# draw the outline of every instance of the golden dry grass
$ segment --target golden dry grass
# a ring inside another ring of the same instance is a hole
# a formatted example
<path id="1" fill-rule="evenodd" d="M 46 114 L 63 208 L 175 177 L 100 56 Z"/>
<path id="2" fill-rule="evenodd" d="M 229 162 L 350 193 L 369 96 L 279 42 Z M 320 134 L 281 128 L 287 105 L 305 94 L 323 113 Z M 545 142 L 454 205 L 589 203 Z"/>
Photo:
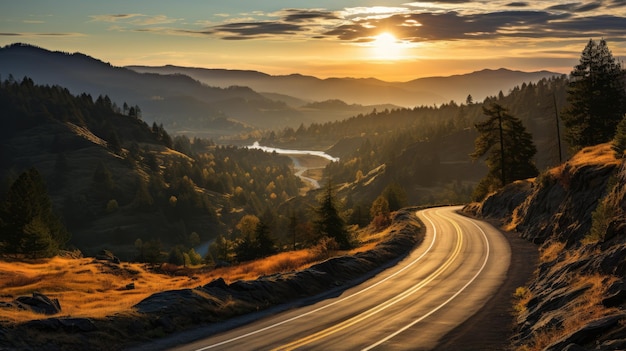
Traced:
<path id="1" fill-rule="evenodd" d="M 101 318 L 118 313 L 132 313 L 132 306 L 156 292 L 201 286 L 221 277 L 228 283 L 238 280 L 252 280 L 265 275 L 304 269 L 329 257 L 321 257 L 314 248 L 295 251 L 285 252 L 263 259 L 247 262 L 239 265 L 211 270 L 201 267 L 184 270 L 185 275 L 174 276 L 158 273 L 139 263 L 123 263 L 116 265 L 90 258 L 73 259 L 57 257 L 33 261 L 0 261 L 0 302 L 12 302 L 16 297 L 39 292 L 59 301 L 63 311 L 55 317 L 84 317 Z M 0 308 L 0 324 L 15 323 L 44 318 L 45 316 L 13 309 Z M 361 235 L 364 245 L 348 252 L 330 252 L 331 256 L 369 250 L 385 237 L 384 232 Z M 131 290 L 124 289 L 128 283 L 135 283 L 135 288 Z M 164 265 L 162 271 L 174 271 L 171 266 Z"/>
<path id="2" fill-rule="evenodd" d="M 615 156 L 615 152 L 613 151 L 611 143 L 604 143 L 606 144 L 601 144 L 584 148 L 573 156 L 570 160 L 557 167 L 553 168 L 549 171 L 550 174 L 558 179 L 562 178 L 566 169 L 568 169 L 568 173 L 574 173 L 579 168 L 583 166 L 594 165 L 619 165 L 620 161 Z"/>
<path id="3" fill-rule="evenodd" d="M 539 260 L 542 263 L 554 261 L 558 256 L 565 248 L 565 243 L 556 241 L 555 242 L 551 242 L 543 245 L 540 249 L 540 253 Z"/>
<path id="4" fill-rule="evenodd" d="M 517 287 L 514 295 L 516 302 L 514 306 L 514 309 L 518 314 L 526 310 L 528 302 L 530 301 L 533 296 L 530 290 L 526 287 Z"/>
<path id="5" fill-rule="evenodd" d="M 55 258 L 33 262 L 10 262 L 0 261 L 0 301 L 9 302 L 18 296 L 31 294 L 36 291 L 59 300 L 63 312 L 58 316 L 87 317 L 99 318 L 118 312 L 129 311 L 133 305 L 157 291 L 196 286 L 197 282 L 187 277 L 170 277 L 149 271 L 143 265 L 135 263 L 122 263 L 120 271 L 110 269 L 104 264 L 88 258 L 74 259 L 55 257 Z M 0 322 L 19 322 L 43 317 L 43 316 L 4 309 L 0 309 Z M 128 283 L 135 283 L 135 289 L 130 290 L 123 289 Z"/>
<path id="6" fill-rule="evenodd" d="M 538 332 L 529 345 L 525 345 L 519 348 L 518 351 L 536 351 L 541 350 L 569 334 L 581 328 L 589 322 L 616 312 L 617 308 L 606 308 L 601 303 L 608 287 L 618 279 L 615 277 L 596 274 L 592 275 L 577 275 L 570 278 L 570 287 L 573 289 L 589 286 L 587 290 L 563 308 L 562 314 L 566 317 L 561 328 L 552 328 Z"/>

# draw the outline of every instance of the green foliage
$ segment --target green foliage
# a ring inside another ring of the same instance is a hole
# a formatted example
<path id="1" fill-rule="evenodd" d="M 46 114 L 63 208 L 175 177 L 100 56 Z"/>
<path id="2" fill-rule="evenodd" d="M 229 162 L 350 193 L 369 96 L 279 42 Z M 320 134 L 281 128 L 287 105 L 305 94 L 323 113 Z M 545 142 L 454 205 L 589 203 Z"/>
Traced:
<path id="1" fill-rule="evenodd" d="M 568 87 L 568 105 L 561 115 L 563 121 L 567 129 L 566 138 L 572 148 L 576 150 L 612 140 L 618 123 L 622 120 L 626 111 L 626 90 L 624 80 L 625 75 L 620 66 L 615 60 L 604 39 L 597 43 L 591 38 L 582 52 L 579 64 L 574 67 Z"/>
<path id="2" fill-rule="evenodd" d="M 192 265 L 198 265 L 202 264 L 202 256 L 198 253 L 196 252 L 194 248 L 191 248 L 187 253 L 187 254 L 189 258 L 189 263 Z"/>
<path id="3" fill-rule="evenodd" d="M 102 196 L 107 197 L 111 195 L 114 190 L 115 186 L 111 172 L 103 162 L 99 162 L 95 170 L 92 178 L 93 180 L 95 190 L 102 194 Z"/>
<path id="4" fill-rule="evenodd" d="M 388 203 L 389 207 L 389 211 L 393 212 L 398 210 L 408 205 L 407 195 L 404 189 L 401 185 L 396 182 L 388 185 L 385 189 L 382 194 L 386 199 Z"/>
<path id="5" fill-rule="evenodd" d="M 214 263 L 223 262 L 231 262 L 233 253 L 233 243 L 220 234 L 209 246 L 209 250 L 208 255 Z"/>
<path id="6" fill-rule="evenodd" d="M 615 207 L 603 200 L 598 203 L 597 207 L 592 213 L 592 225 L 589 232 L 584 239 L 587 242 L 601 242 L 603 241 L 610 223 L 614 220 L 617 213 Z"/>
<path id="7" fill-rule="evenodd" d="M 592 213 L 592 224 L 589 233 L 584 237 L 584 242 L 600 242 L 604 241 L 608 229 L 611 222 L 615 220 L 619 215 L 620 211 L 614 203 L 610 202 L 608 196 L 605 196 L 599 200 L 596 208 Z M 607 182 L 606 188 L 609 195 L 618 183 L 618 178 L 616 175 L 612 175 Z"/>
<path id="8" fill-rule="evenodd" d="M 347 223 L 351 225 L 357 225 L 360 227 L 364 227 L 369 224 L 371 220 L 370 211 L 371 207 L 364 203 L 354 205 L 353 207 L 348 220 Z"/>
<path id="9" fill-rule="evenodd" d="M 334 239 L 339 246 L 340 249 L 349 249 L 352 245 L 344 220 L 340 215 L 335 202 L 331 182 L 329 181 L 326 189 L 320 201 L 319 206 L 316 210 L 317 216 L 316 229 L 320 237 L 328 237 Z"/>
<path id="10" fill-rule="evenodd" d="M 277 252 L 274 241 L 271 237 L 269 227 L 264 221 L 258 221 L 256 224 L 253 235 L 248 234 L 238 241 L 235 249 L 235 253 L 238 261 L 240 262 L 252 260 L 269 256 Z"/>
<path id="11" fill-rule="evenodd" d="M 162 243 L 160 239 L 153 239 L 146 242 L 142 243 L 140 251 L 140 255 L 138 259 L 139 261 L 146 262 L 151 264 L 155 264 L 160 263 L 164 261 L 163 248 Z"/>
<path id="12" fill-rule="evenodd" d="M 186 263 L 184 253 L 184 249 L 181 245 L 177 245 L 170 250 L 168 257 L 168 263 L 169 263 L 180 266 L 186 265 L 187 261 Z"/>
<path id="13" fill-rule="evenodd" d="M 370 210 L 370 214 L 373 219 L 373 223 L 376 229 L 379 230 L 387 226 L 391 223 L 389 202 L 385 197 L 381 195 L 374 201 Z"/>
<path id="14" fill-rule="evenodd" d="M 520 120 L 510 115 L 506 109 L 497 103 L 493 103 L 488 107 L 483 107 L 484 114 L 489 118 L 485 121 L 474 125 L 479 133 L 475 143 L 475 150 L 470 156 L 475 160 L 485 156 L 485 161 L 489 169 L 489 173 L 481 182 L 479 186 L 480 191 L 476 192 L 477 200 L 481 199 L 491 189 L 501 187 L 513 181 L 536 176 L 538 171 L 532 160 L 537 151 L 530 135 Z"/>
<path id="15" fill-rule="evenodd" d="M 274 241 L 271 237 L 271 234 L 268 225 L 261 221 L 257 226 L 255 232 L 257 256 L 260 257 L 266 257 L 271 255 L 277 252 Z"/>
<path id="16" fill-rule="evenodd" d="M 236 229 L 241 233 L 241 237 L 245 238 L 246 237 L 254 238 L 254 234 L 258 225 L 260 224 L 260 220 L 257 216 L 253 215 L 244 215 L 236 226 Z"/>
<path id="17" fill-rule="evenodd" d="M 613 141 L 613 148 L 617 154 L 617 158 L 623 158 L 626 150 L 626 115 L 625 115 L 617 126 L 615 134 Z"/>
<path id="18" fill-rule="evenodd" d="M 54 213 L 43 179 L 36 169 L 32 168 L 20 175 L 10 188 L 5 200 L 0 207 L 0 247 L 4 253 L 15 254 L 25 254 L 31 257 L 50 257 L 56 254 L 59 248 L 62 248 L 69 239 L 69 234 L 59 219 Z"/>
<path id="19" fill-rule="evenodd" d="M 119 205 L 117 201 L 118 200 L 112 199 L 108 201 L 106 207 L 106 212 L 108 213 L 112 213 L 118 210 L 119 206 Z"/>

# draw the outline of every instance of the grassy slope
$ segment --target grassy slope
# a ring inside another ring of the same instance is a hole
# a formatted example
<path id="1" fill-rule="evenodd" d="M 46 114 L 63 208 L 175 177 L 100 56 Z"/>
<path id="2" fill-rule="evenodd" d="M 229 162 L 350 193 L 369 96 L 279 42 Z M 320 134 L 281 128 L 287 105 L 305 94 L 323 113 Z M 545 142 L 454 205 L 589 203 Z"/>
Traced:
<path id="1" fill-rule="evenodd" d="M 327 253 L 321 252 L 314 248 L 282 253 L 263 259 L 248 262 L 232 267 L 226 267 L 212 270 L 205 267 L 186 268 L 163 265 L 157 270 L 151 269 L 144 264 L 123 262 L 118 265 L 89 258 L 76 259 L 57 257 L 32 261 L 0 261 L 0 301 L 9 302 L 19 296 L 31 294 L 36 291 L 59 300 L 63 312 L 55 317 L 78 317 L 101 318 L 119 313 L 132 312 L 132 307 L 147 297 L 157 292 L 187 288 L 192 288 L 209 283 L 220 276 L 228 283 L 238 280 L 252 280 L 261 276 L 304 269 L 329 257 Z M 0 324 L 9 325 L 48 317 L 38 314 L 12 309 L 1 308 L 0 313 Z M 386 236 L 387 232 L 383 232 L 362 234 L 360 241 L 365 244 L 347 253 L 355 253 L 371 249 Z M 130 290 L 124 289 L 128 283 L 135 283 L 135 289 Z M 331 255 L 345 254 L 347 252 L 335 252 Z"/>

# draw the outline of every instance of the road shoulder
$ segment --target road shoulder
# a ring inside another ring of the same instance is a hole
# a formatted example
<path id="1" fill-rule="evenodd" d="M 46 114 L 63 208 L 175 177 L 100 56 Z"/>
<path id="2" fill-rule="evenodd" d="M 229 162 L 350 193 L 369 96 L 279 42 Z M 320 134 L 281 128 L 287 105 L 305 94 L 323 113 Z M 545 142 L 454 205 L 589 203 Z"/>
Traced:
<path id="1" fill-rule="evenodd" d="M 516 288 L 527 285 L 537 264 L 538 256 L 538 247 L 513 233 L 501 231 L 510 244 L 511 250 L 511 263 L 504 282 L 482 309 L 448 334 L 443 337 L 436 350 L 463 350 L 468 351 L 507 350 L 510 346 L 510 339 L 513 333 L 513 321 L 514 317 L 513 304 L 513 298 Z M 499 224 L 491 223 L 497 228 Z"/>

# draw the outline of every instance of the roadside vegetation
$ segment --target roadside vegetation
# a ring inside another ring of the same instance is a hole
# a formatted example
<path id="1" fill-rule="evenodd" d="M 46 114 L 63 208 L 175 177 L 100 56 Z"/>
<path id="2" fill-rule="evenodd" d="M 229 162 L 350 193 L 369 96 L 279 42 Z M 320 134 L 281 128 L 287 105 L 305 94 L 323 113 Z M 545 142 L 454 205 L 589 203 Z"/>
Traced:
<path id="1" fill-rule="evenodd" d="M 314 264 L 333 257 L 370 250 L 390 234 L 387 230 L 375 231 L 370 228 L 360 231 L 358 239 L 361 244 L 351 250 L 339 250 L 337 245 L 327 240 L 311 248 L 279 253 L 271 256 L 227 267 L 213 268 L 203 264 L 184 267 L 168 263 L 155 265 L 133 262 L 112 263 L 108 260 L 100 260 L 93 258 L 56 257 L 35 259 L 10 259 L 0 260 L 0 301 L 10 302 L 13 298 L 38 292 L 54 299 L 58 299 L 63 311 L 54 317 L 70 317 L 103 318 L 120 313 L 133 313 L 132 307 L 144 299 L 158 292 L 201 286 L 221 277 L 227 284 L 240 280 L 253 280 L 263 276 L 302 270 Z M 0 324 L 5 326 L 42 318 L 42 314 L 16 309 L 1 308 L 0 313 Z"/>

